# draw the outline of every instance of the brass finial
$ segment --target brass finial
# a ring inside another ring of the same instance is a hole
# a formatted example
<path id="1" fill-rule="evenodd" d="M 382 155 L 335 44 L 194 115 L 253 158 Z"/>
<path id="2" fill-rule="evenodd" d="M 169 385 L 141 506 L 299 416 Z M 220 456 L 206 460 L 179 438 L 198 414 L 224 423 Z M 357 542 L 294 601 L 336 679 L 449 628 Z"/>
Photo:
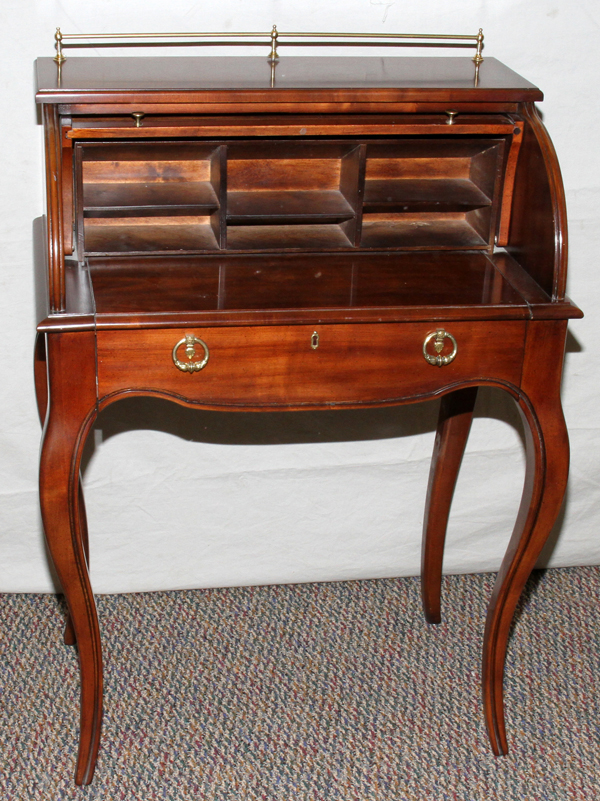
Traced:
<path id="1" fill-rule="evenodd" d="M 62 35 L 61 30 L 57 26 L 55 35 L 56 49 L 57 53 L 54 59 L 59 65 L 63 63 L 66 59 L 62 51 Z"/>
<path id="2" fill-rule="evenodd" d="M 278 32 L 276 26 L 277 25 L 273 25 L 271 33 L 271 51 L 269 57 L 269 61 L 274 62 L 278 60 L 277 45 Z"/>
<path id="3" fill-rule="evenodd" d="M 477 67 L 483 62 L 482 50 L 484 38 L 483 31 L 480 27 L 477 37 L 477 49 L 475 54 L 472 59 Z"/>

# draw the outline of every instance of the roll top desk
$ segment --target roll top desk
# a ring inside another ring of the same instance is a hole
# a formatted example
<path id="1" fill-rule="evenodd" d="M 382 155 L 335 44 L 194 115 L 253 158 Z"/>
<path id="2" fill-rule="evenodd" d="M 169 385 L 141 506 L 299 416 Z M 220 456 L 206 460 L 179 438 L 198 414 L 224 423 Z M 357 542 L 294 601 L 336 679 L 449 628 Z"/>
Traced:
<path id="1" fill-rule="evenodd" d="M 426 620 L 439 623 L 442 556 L 450 504 L 479 386 L 496 386 L 511 394 L 523 415 L 527 444 L 526 478 L 521 508 L 489 607 L 483 654 L 483 690 L 486 721 L 494 754 L 507 753 L 502 691 L 505 650 L 515 605 L 559 511 L 568 475 L 568 443 L 559 394 L 567 320 L 582 314 L 566 297 L 566 224 L 564 194 L 555 151 L 534 106 L 542 92 L 492 58 L 475 67 L 469 58 L 284 57 L 278 64 L 261 57 L 208 57 L 163 58 L 70 58 L 58 69 L 52 58 L 38 60 L 38 94 L 45 130 L 47 205 L 46 309 L 39 324 L 35 354 L 36 388 L 44 430 L 40 472 L 41 506 L 46 539 L 70 609 L 64 641 L 78 644 L 81 676 L 81 726 L 76 782 L 91 782 L 99 743 L 102 708 L 102 664 L 100 634 L 89 575 L 87 533 L 79 470 L 83 445 L 99 411 L 123 397 L 153 395 L 203 409 L 260 411 L 376 407 L 442 397 L 425 510 L 422 587 Z"/>

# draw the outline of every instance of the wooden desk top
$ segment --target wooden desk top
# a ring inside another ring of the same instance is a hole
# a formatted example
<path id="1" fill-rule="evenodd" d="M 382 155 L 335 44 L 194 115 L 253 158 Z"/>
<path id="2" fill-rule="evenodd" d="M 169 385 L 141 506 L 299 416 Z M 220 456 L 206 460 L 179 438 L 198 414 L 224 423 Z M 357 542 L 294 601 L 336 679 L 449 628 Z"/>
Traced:
<path id="1" fill-rule="evenodd" d="M 480 67 L 478 81 L 475 87 L 475 67 L 470 57 L 321 57 L 283 56 L 275 66 L 273 87 L 271 65 L 266 56 L 148 57 L 119 57 L 107 59 L 69 56 L 62 66 L 59 80 L 57 65 L 51 57 L 37 60 L 37 103 L 73 103 L 103 101 L 117 94 L 130 93 L 151 97 L 159 93 L 183 94 L 190 102 L 209 99 L 215 92 L 222 100 L 224 95 L 251 92 L 260 95 L 266 91 L 271 99 L 291 93 L 296 97 L 303 94 L 331 101 L 357 100 L 361 92 L 368 92 L 370 100 L 437 102 L 450 100 L 522 102 L 543 100 L 543 94 L 538 88 L 494 58 L 486 58 Z"/>

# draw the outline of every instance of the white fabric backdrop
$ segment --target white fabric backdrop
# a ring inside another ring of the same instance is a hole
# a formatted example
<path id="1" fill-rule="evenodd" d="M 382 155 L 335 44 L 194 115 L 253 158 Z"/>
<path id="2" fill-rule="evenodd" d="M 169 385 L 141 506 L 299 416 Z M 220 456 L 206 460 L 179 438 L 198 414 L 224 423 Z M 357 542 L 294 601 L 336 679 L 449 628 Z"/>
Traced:
<path id="1" fill-rule="evenodd" d="M 54 27 L 70 32 L 269 29 L 274 21 L 281 29 L 466 33 L 484 27 L 487 55 L 496 57 L 542 88 L 547 99 L 540 106 L 561 160 L 569 207 L 571 246 L 569 292 L 588 315 L 570 326 L 563 395 L 572 448 L 572 466 L 566 504 L 543 561 L 555 566 L 600 563 L 600 429 L 596 410 L 600 283 L 594 254 L 600 243 L 597 220 L 600 209 L 600 125 L 598 101 L 600 4 L 595 0 L 495 0 L 431 0 L 426 4 L 372 0 L 268 0 L 215 2 L 110 0 L 87 5 L 73 0 L 2 0 L 0 15 L 5 42 L 0 52 L 2 88 L 0 227 L 1 343 L 0 362 L 0 591 L 55 591 L 45 555 L 37 502 L 37 463 L 39 440 L 31 369 L 34 317 L 32 261 L 32 223 L 43 211 L 42 134 L 33 101 L 33 60 L 51 54 Z M 127 401 L 108 409 L 99 421 L 86 454 L 85 484 L 91 540 L 93 586 L 98 593 L 418 574 L 423 504 L 437 411 L 437 403 L 367 412 L 237 415 L 192 412 L 160 401 Z M 523 450 L 518 420 L 511 401 L 495 391 L 483 391 L 454 501 L 445 561 L 447 572 L 487 571 L 497 569 L 515 518 L 523 480 Z"/>

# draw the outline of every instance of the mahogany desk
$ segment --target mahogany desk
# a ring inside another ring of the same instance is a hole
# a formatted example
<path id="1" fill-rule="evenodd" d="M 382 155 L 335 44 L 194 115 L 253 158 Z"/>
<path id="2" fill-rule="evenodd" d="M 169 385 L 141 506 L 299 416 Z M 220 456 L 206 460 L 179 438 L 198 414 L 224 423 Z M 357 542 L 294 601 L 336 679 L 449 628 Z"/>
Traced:
<path id="1" fill-rule="evenodd" d="M 81 726 L 76 782 L 88 784 L 94 773 L 102 716 L 102 664 L 100 634 L 89 575 L 86 523 L 79 478 L 82 447 L 99 411 L 124 396 L 153 395 L 203 409 L 260 411 L 373 407 L 442 397 L 426 506 L 423 553 L 423 601 L 427 621 L 439 622 L 442 555 L 449 508 L 479 385 L 497 386 L 512 395 L 524 418 L 527 441 L 526 480 L 519 516 L 490 602 L 483 653 L 483 689 L 486 721 L 494 754 L 507 753 L 502 690 L 506 640 L 517 600 L 560 509 L 568 473 L 568 441 L 559 395 L 567 320 L 582 314 L 565 296 L 567 259 L 564 193 L 555 152 L 534 106 L 542 92 L 492 58 L 484 60 L 476 84 L 469 58 L 287 58 L 278 66 L 273 86 L 271 65 L 262 57 L 68 58 L 59 80 L 52 59 L 38 61 L 38 94 L 45 126 L 47 193 L 47 313 L 37 329 L 36 384 L 44 431 L 40 471 L 41 506 L 47 542 L 69 606 L 65 642 L 78 644 L 81 675 Z"/>

